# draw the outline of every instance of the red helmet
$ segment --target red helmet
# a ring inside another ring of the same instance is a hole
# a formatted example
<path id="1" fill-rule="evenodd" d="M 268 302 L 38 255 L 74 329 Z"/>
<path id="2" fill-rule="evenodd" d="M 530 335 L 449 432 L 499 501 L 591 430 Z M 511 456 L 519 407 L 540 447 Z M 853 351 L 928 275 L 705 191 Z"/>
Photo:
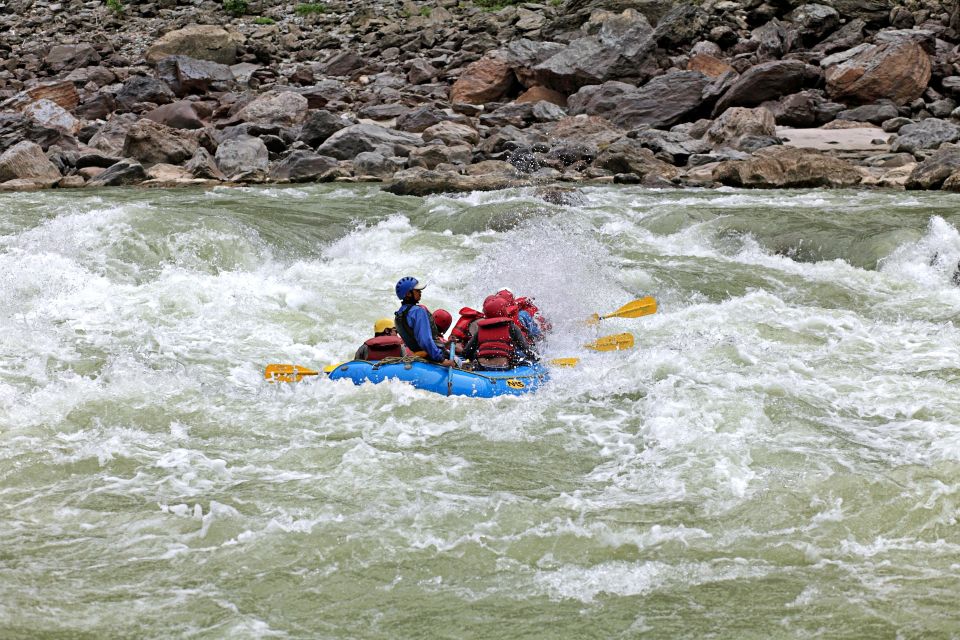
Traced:
<path id="1" fill-rule="evenodd" d="M 438 309 L 433 312 L 433 318 L 440 332 L 441 333 L 445 333 L 452 323 L 452 317 L 450 313 L 443 309 Z"/>
<path id="2" fill-rule="evenodd" d="M 507 304 L 514 304 L 514 296 L 512 292 L 508 289 L 503 289 L 499 291 L 494 295 L 502 298 L 507 301 Z"/>
<path id="3" fill-rule="evenodd" d="M 483 305 L 483 310 L 485 317 L 490 318 L 503 317 L 507 315 L 507 311 L 508 303 L 504 298 L 494 295 L 496 296 L 488 296 Z"/>

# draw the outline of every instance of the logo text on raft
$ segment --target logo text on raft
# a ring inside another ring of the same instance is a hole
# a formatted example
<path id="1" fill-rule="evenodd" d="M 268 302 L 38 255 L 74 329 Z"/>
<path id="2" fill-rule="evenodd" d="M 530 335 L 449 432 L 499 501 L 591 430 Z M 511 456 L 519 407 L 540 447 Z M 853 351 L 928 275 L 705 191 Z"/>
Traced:
<path id="1" fill-rule="evenodd" d="M 516 389 L 521 389 L 525 388 L 525 384 L 523 381 L 516 379 L 507 379 L 506 384 L 510 387 Z"/>

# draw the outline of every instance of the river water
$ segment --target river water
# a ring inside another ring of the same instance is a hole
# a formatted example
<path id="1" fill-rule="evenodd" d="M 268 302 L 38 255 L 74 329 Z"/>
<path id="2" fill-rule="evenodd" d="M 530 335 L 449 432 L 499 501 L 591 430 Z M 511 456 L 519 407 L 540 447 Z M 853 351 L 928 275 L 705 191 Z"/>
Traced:
<path id="1" fill-rule="evenodd" d="M 391 196 L 375 186 L 68 191 L 0 195 L 0 638 L 944 638 L 960 636 L 960 288 L 952 281 L 960 255 L 960 195 L 849 191 L 671 191 L 590 186 L 568 194 L 568 204 L 548 204 L 532 189 L 421 198 Z M 317 368 L 346 359 L 371 332 L 374 320 L 395 311 L 394 282 L 407 274 L 427 281 L 423 303 L 455 312 L 503 286 L 534 297 L 557 326 L 546 355 L 582 358 L 535 395 L 489 400 L 441 397 L 397 383 L 360 386 L 321 379 L 274 386 L 261 379 L 265 363 L 292 362 Z M 658 298 L 659 313 L 639 319 L 603 321 L 598 333 L 580 321 L 649 294 Z M 638 346 L 618 354 L 586 352 L 579 345 L 599 336 L 628 331 Z"/>

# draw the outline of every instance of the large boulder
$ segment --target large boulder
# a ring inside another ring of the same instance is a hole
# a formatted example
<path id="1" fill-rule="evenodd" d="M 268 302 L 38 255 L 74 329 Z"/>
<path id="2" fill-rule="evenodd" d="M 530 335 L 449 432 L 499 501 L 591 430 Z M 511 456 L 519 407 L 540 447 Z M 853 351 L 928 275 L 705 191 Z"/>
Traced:
<path id="1" fill-rule="evenodd" d="M 340 130 L 333 134 L 317 149 L 317 153 L 330 156 L 342 160 L 352 159 L 359 153 L 367 151 L 383 151 L 385 156 L 406 155 L 406 148 L 420 146 L 423 139 L 419 136 L 385 128 L 378 125 L 365 123 L 350 126 Z"/>
<path id="2" fill-rule="evenodd" d="M 816 43 L 839 26 L 840 22 L 840 13 L 834 8 L 824 4 L 809 3 L 801 5 L 786 15 L 785 19 L 793 24 L 797 29 L 804 41 L 808 46 Z"/>
<path id="3" fill-rule="evenodd" d="M 713 170 L 713 180 L 729 186 L 765 188 L 846 187 L 857 185 L 862 179 L 861 173 L 850 163 L 810 149 L 800 149 L 785 147 L 769 147 L 758 151 L 749 160 L 737 160 L 722 162 Z"/>
<path id="4" fill-rule="evenodd" d="M 749 136 L 775 136 L 776 126 L 773 115 L 768 109 L 761 107 L 750 109 L 743 107 L 735 107 L 727 110 L 711 124 L 705 135 L 705 139 L 715 147 L 724 147 L 739 149 L 741 140 Z"/>
<path id="5" fill-rule="evenodd" d="M 60 172 L 52 162 L 47 158 L 39 145 L 29 141 L 22 141 L 7 149 L 0 157 L 0 183 L 16 179 L 25 179 L 53 184 L 61 178 Z"/>
<path id="6" fill-rule="evenodd" d="M 586 85 L 601 83 L 616 78 L 631 77 L 643 80 L 656 73 L 656 63 L 652 54 L 656 46 L 653 28 L 643 15 L 632 9 L 626 9 L 621 14 L 604 13 L 597 16 L 599 27 L 597 33 L 573 40 L 552 55 L 533 65 L 524 65 L 515 72 L 524 86 L 543 86 L 568 94 L 576 91 Z"/>
<path id="7" fill-rule="evenodd" d="M 462 145 L 448 146 L 436 144 L 429 144 L 411 151 L 408 161 L 411 167 L 420 166 L 433 169 L 441 164 L 468 165 L 472 159 L 472 147 L 468 145 Z"/>
<path id="8" fill-rule="evenodd" d="M 422 167 L 414 167 L 395 174 L 392 181 L 382 187 L 384 191 L 399 195 L 424 196 L 437 193 L 454 192 L 466 192 L 502 189 L 529 185 L 528 181 L 518 178 L 515 171 L 506 172 L 485 173 L 478 175 L 462 175 L 457 173 L 429 170 Z"/>
<path id="9" fill-rule="evenodd" d="M 301 95 L 288 91 L 269 91 L 260 95 L 241 109 L 236 115 L 236 119 L 245 122 L 263 124 L 274 124 L 288 126 L 299 124 L 305 120 L 308 108 L 308 100 Z"/>
<path id="10" fill-rule="evenodd" d="M 941 148 L 928 158 L 916 166 L 910 175 L 905 185 L 907 189 L 915 190 L 920 189 L 939 189 L 950 176 L 960 170 L 960 146 L 950 145 Z"/>
<path id="11" fill-rule="evenodd" d="M 232 34 L 221 27 L 213 25 L 191 25 L 165 34 L 149 47 L 145 55 L 147 62 L 156 63 L 167 56 L 178 55 L 230 65 L 236 63 L 237 53 L 237 46 L 241 39 L 237 34 Z"/>
<path id="12" fill-rule="evenodd" d="M 450 94 L 450 102 L 455 103 L 482 104 L 502 99 L 517 85 L 517 80 L 509 62 L 499 52 L 492 52 L 467 66 L 453 85 Z"/>
<path id="13" fill-rule="evenodd" d="M 479 144 L 480 139 L 480 135 L 475 129 L 467 125 L 459 123 L 445 121 L 436 124 L 426 129 L 422 132 L 422 138 L 424 142 L 429 142 L 435 140 L 439 140 L 445 145 L 451 146 L 464 144 L 471 145 Z"/>
<path id="14" fill-rule="evenodd" d="M 932 71 L 930 57 L 921 45 L 908 38 L 880 44 L 863 44 L 848 51 L 839 53 L 824 59 L 821 64 L 825 69 L 826 87 L 828 94 L 838 101 L 856 104 L 872 103 L 882 99 L 888 99 L 899 105 L 911 102 L 922 95 L 928 84 Z"/>
<path id="15" fill-rule="evenodd" d="M 263 141 L 259 138 L 247 135 L 243 135 L 220 142 L 216 152 L 215 157 L 218 168 L 228 177 L 233 177 L 241 174 L 259 170 L 266 170 L 269 163 L 269 152 Z"/>
<path id="16" fill-rule="evenodd" d="M 918 123 L 907 124 L 899 129 L 897 139 L 891 144 L 891 151 L 895 153 L 900 152 L 914 153 L 923 149 L 938 149 L 942 144 L 957 142 L 960 138 L 960 127 L 948 121 L 936 118 L 928 118 Z"/>
<path id="17" fill-rule="evenodd" d="M 776 60 L 753 66 L 746 70 L 718 101 L 713 114 L 718 115 L 730 107 L 739 106 L 752 107 L 769 100 L 773 100 L 809 87 L 813 87 L 819 82 L 821 75 L 818 69 L 799 60 Z"/>
<path id="18" fill-rule="evenodd" d="M 30 104 L 23 108 L 22 112 L 42 127 L 58 130 L 71 135 L 76 135 L 80 128 L 80 122 L 71 113 L 54 102 L 43 98 Z"/>
<path id="19" fill-rule="evenodd" d="M 175 130 L 148 119 L 141 119 L 128 128 L 121 153 L 125 157 L 135 159 L 143 164 L 150 165 L 158 163 L 180 164 L 192 157 L 198 145 L 194 140 L 184 138 L 176 134 Z"/>
<path id="20" fill-rule="evenodd" d="M 146 173 L 142 165 L 137 161 L 130 159 L 123 159 L 108 168 L 91 179 L 87 184 L 88 187 L 116 186 L 136 184 L 140 183 L 147 179 Z"/>
<path id="21" fill-rule="evenodd" d="M 179 98 L 191 94 L 203 95 L 209 91 L 227 91 L 235 85 L 235 78 L 229 66 L 207 60 L 202 60 L 180 55 L 164 57 L 157 63 L 156 70 L 157 77 L 167 84 Z"/>
<path id="22" fill-rule="evenodd" d="M 295 150 L 273 166 L 270 173 L 271 178 L 278 181 L 300 182 L 315 181 L 327 174 L 338 166 L 338 161 L 334 158 L 317 154 L 313 152 L 304 150 Z"/>
<path id="23" fill-rule="evenodd" d="M 613 81 L 602 84 L 585 87 L 568 99 L 568 108 L 571 115 L 585 114 L 603 117 L 618 126 L 626 129 L 647 126 L 656 128 L 667 127 L 694 116 L 703 107 L 705 90 L 710 83 L 710 78 L 699 72 L 691 71 L 673 71 L 652 80 L 639 88 L 625 83 Z"/>

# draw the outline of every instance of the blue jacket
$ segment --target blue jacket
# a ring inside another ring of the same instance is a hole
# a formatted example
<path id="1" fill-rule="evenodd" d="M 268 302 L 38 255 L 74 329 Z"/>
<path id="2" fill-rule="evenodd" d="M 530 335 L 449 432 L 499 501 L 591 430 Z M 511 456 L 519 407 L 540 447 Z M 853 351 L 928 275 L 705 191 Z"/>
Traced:
<path id="1" fill-rule="evenodd" d="M 434 341 L 431 329 L 430 317 L 424 308 L 418 305 L 411 305 L 403 304 L 396 313 L 398 328 L 401 321 L 401 315 L 407 308 L 411 308 L 405 317 L 413 333 L 413 337 L 417 344 L 417 349 L 426 352 L 429 359 L 435 362 L 439 362 L 445 359 L 445 355 Z"/>
<path id="2" fill-rule="evenodd" d="M 524 310 L 518 312 L 518 319 L 531 339 L 540 339 L 542 336 L 542 332 L 530 314 Z"/>

